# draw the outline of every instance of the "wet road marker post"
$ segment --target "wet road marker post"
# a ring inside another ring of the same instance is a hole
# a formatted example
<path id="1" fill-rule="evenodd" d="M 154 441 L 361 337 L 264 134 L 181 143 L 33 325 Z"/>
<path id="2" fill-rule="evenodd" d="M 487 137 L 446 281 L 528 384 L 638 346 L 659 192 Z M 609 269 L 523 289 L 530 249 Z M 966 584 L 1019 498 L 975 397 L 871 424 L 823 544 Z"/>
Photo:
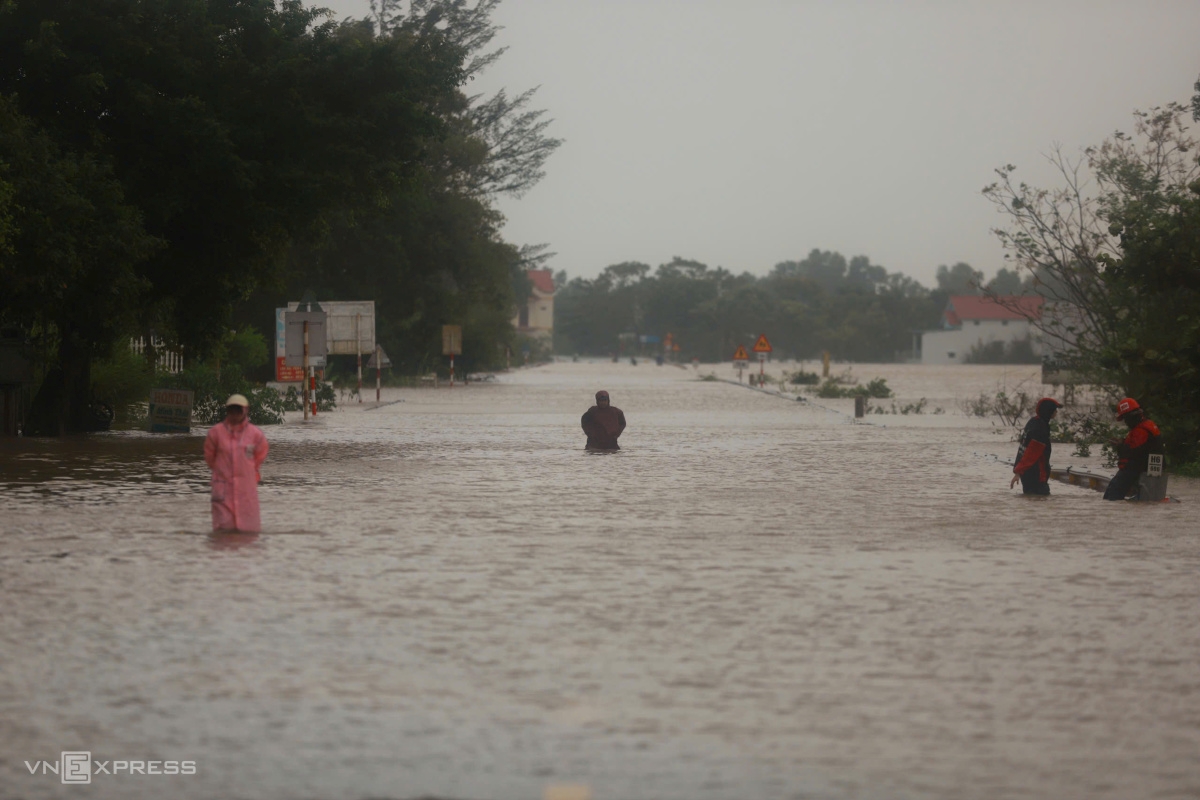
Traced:
<path id="1" fill-rule="evenodd" d="M 305 310 L 290 311 L 285 314 L 286 331 L 285 336 L 285 365 L 302 367 L 304 418 L 316 413 L 315 391 L 311 396 L 310 407 L 310 390 L 315 390 L 314 360 L 318 361 L 323 367 L 327 353 L 326 330 L 326 314 L 311 296 L 311 292 L 307 294 L 298 307 Z"/>
<path id="2" fill-rule="evenodd" d="M 749 359 L 748 353 L 742 344 L 738 346 L 733 357 L 734 367 L 737 369 L 739 382 L 743 380 L 742 373 L 746 366 Z"/>
<path id="3" fill-rule="evenodd" d="M 765 383 L 765 363 L 769 354 L 773 349 L 764 333 L 760 334 L 752 350 L 758 354 L 758 358 L 760 362 L 760 367 L 759 388 L 763 387 Z"/>
<path id="4" fill-rule="evenodd" d="M 376 370 L 376 402 L 379 403 L 381 394 L 381 369 L 384 367 L 390 367 L 391 363 L 386 354 L 380 345 L 375 344 L 375 352 L 368 364 L 368 368 L 374 367 Z"/>
<path id="5" fill-rule="evenodd" d="M 448 355 L 450 358 L 450 387 L 454 387 L 454 356 L 462 353 L 462 329 L 460 325 L 443 325 L 442 331 L 443 335 L 443 355 Z"/>

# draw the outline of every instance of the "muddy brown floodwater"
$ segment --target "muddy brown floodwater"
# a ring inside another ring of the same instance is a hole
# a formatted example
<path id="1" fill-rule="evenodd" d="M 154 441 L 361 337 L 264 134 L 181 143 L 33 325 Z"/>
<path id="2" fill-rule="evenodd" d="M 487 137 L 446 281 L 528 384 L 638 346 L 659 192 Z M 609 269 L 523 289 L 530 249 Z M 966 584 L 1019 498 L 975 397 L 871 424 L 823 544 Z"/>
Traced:
<path id="1" fill-rule="evenodd" d="M 854 425 L 851 401 L 792 402 L 654 364 L 558 363 L 464 389 L 389 390 L 384 400 L 266 429 L 272 449 L 262 474 L 263 534 L 211 536 L 201 437 L 116 433 L 80 439 L 0 441 L 0 796 L 31 798 L 540 798 L 551 784 L 587 784 L 595 800 L 769 798 L 1169 798 L 1200 797 L 1200 486 L 1172 478 L 1175 505 L 1103 503 L 1095 491 L 1055 484 L 1051 498 L 1026 498 L 1008 489 L 1009 468 L 976 454 L 1012 455 L 1011 434 L 960 412 L 957 399 L 1034 377 L 1029 368 L 855 366 L 859 378 L 886 377 L 904 402 L 929 398 L 924 415 L 873 415 Z M 37 767 L 67 751 L 91 751 L 93 761 L 195 761 L 196 775 L 95 774 L 89 786 L 71 786 Z M 607 388 L 630 422 L 618 454 L 585 454 L 579 420 L 597 388 Z M 1058 446 L 1054 463 L 1095 467 Z"/>

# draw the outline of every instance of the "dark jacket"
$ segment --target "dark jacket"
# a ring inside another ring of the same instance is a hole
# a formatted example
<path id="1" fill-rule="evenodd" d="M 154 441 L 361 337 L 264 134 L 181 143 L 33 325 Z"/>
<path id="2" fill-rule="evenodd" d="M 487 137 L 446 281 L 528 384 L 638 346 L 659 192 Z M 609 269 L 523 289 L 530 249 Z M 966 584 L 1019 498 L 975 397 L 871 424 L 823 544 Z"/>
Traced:
<path id="1" fill-rule="evenodd" d="M 1050 459 L 1052 448 L 1050 436 L 1050 419 L 1057 405 L 1044 399 L 1038 406 L 1035 416 L 1028 421 L 1019 441 L 1019 447 L 1013 472 L 1024 478 L 1027 472 L 1032 469 L 1036 470 L 1033 474 L 1039 483 L 1046 483 L 1050 476 Z"/>
<path id="2" fill-rule="evenodd" d="M 586 449 L 602 449 L 613 450 L 620 449 L 617 440 L 626 426 L 626 421 L 621 409 L 610 405 L 606 409 L 599 406 L 593 406 L 581 417 L 581 425 L 587 437 Z"/>

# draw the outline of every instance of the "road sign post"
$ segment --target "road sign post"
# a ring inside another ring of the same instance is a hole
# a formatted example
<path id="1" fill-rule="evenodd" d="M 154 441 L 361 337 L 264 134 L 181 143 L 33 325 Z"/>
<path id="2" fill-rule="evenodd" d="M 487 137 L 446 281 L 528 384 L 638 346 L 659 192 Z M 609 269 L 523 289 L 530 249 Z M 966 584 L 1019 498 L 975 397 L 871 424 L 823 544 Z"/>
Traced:
<path id="1" fill-rule="evenodd" d="M 309 365 L 309 339 L 310 333 L 309 328 L 310 322 L 306 319 L 303 323 L 303 355 L 304 387 L 302 403 L 304 421 L 307 421 L 309 414 L 309 385 L 311 381 L 311 369 Z"/>
<path id="2" fill-rule="evenodd" d="M 379 403 L 381 394 L 381 369 L 392 365 L 389 358 L 380 345 L 375 344 L 375 352 L 368 364 L 368 368 L 374 367 L 376 370 L 376 402 Z"/>
<path id="3" fill-rule="evenodd" d="M 740 383 L 743 379 L 743 372 L 749 359 L 749 355 L 743 345 L 738 345 L 735 351 L 733 358 L 734 367 L 738 372 L 738 377 Z"/>
<path id="4" fill-rule="evenodd" d="M 285 313 L 286 333 L 286 352 L 284 362 L 286 366 L 301 366 L 304 417 L 307 421 L 310 411 L 315 415 L 315 397 L 310 408 L 310 391 L 312 390 L 314 361 L 318 358 L 323 366 L 326 353 L 325 326 L 325 313 L 321 311 L 294 311 Z"/>
<path id="5" fill-rule="evenodd" d="M 765 375 L 764 373 L 765 365 L 768 355 L 773 349 L 764 333 L 760 334 L 752 350 L 758 354 L 760 365 L 760 373 L 759 386 L 762 387 L 765 383 Z"/>
<path id="6" fill-rule="evenodd" d="M 460 325 L 443 325 L 443 355 L 448 355 L 450 358 L 450 386 L 454 387 L 454 356 L 462 354 L 462 329 Z"/>

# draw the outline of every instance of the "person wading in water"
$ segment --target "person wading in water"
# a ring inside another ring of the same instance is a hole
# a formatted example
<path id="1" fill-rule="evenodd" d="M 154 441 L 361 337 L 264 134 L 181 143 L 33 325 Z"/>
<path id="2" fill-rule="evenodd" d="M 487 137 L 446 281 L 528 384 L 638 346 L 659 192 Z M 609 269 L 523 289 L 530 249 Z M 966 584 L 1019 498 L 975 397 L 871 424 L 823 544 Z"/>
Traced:
<path id="1" fill-rule="evenodd" d="M 1137 493 L 1140 475 L 1147 470 L 1150 454 L 1162 454 L 1161 432 L 1156 424 L 1145 417 L 1144 411 L 1134 398 L 1124 398 L 1117 405 L 1117 419 L 1124 422 L 1130 430 L 1123 440 L 1113 439 L 1110 443 L 1116 448 L 1118 457 L 1118 471 L 1111 480 L 1103 496 L 1104 500 L 1123 500 L 1132 492 Z"/>
<path id="2" fill-rule="evenodd" d="M 1049 424 L 1062 404 L 1051 398 L 1042 398 L 1036 405 L 1035 416 L 1028 421 L 1019 441 L 1019 446 L 1013 471 L 1014 475 L 1010 483 L 1010 490 L 1020 479 L 1024 495 L 1049 495 L 1050 459 L 1051 451 L 1050 428 Z"/>
<path id="3" fill-rule="evenodd" d="M 611 405 L 608 391 L 601 390 L 596 393 L 596 404 L 586 411 L 581 419 L 582 428 L 587 436 L 586 450 L 619 450 L 618 439 L 626 426 L 626 421 L 622 410 Z"/>
<path id="4" fill-rule="evenodd" d="M 261 528 L 257 485 L 260 481 L 259 470 L 268 453 L 268 443 L 262 430 L 248 421 L 249 403 L 242 394 L 234 394 L 227 400 L 225 420 L 210 428 L 204 443 L 204 459 L 212 471 L 211 488 L 211 506 L 213 531 L 226 531 L 258 532 Z"/>

